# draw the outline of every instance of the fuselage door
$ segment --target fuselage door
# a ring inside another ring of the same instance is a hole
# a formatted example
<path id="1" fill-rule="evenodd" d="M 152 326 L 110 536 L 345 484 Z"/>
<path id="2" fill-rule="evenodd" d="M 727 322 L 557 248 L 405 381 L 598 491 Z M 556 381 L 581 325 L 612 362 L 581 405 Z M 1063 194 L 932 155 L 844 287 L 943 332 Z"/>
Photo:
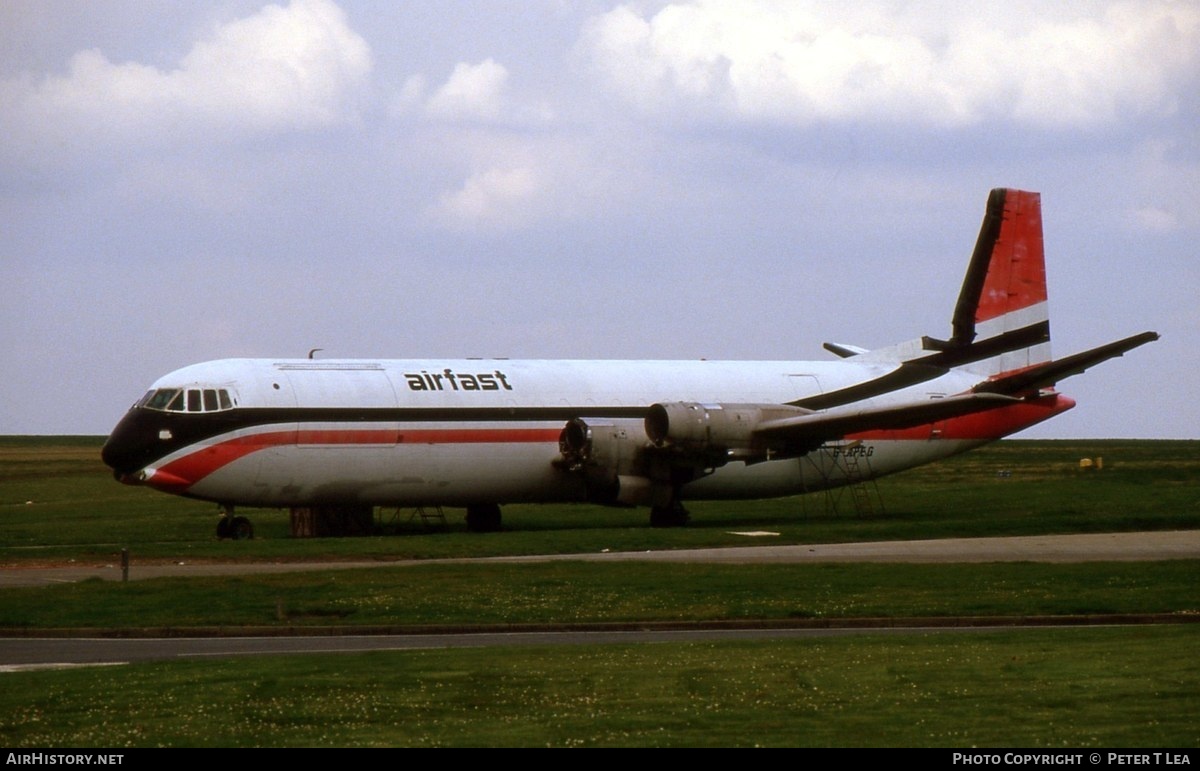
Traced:
<path id="1" fill-rule="evenodd" d="M 943 430 L 946 422 L 943 420 L 930 424 L 930 432 L 929 439 L 932 440 L 943 438 Z M 940 392 L 931 392 L 926 395 L 932 400 L 944 399 L 947 394 Z"/>
<path id="2" fill-rule="evenodd" d="M 787 374 L 787 378 L 791 396 L 789 400 L 797 400 L 822 394 L 820 382 L 815 374 Z"/>
<path id="3" fill-rule="evenodd" d="M 255 482 L 256 487 L 265 495 L 291 484 L 291 464 L 288 458 L 295 445 L 297 424 L 295 418 L 296 400 L 292 385 L 284 373 L 275 368 L 259 370 L 255 385 L 256 394 L 252 397 L 241 394 L 243 405 L 250 401 L 255 408 L 274 418 L 264 425 L 253 436 L 262 444 L 261 448 L 255 455 L 258 461 Z"/>
<path id="4" fill-rule="evenodd" d="M 296 444 L 302 448 L 325 447 L 339 445 L 347 448 L 397 444 L 398 428 L 395 421 L 396 397 L 392 384 L 382 366 L 374 363 L 316 362 L 282 364 L 277 367 L 290 383 L 297 408 Z"/>

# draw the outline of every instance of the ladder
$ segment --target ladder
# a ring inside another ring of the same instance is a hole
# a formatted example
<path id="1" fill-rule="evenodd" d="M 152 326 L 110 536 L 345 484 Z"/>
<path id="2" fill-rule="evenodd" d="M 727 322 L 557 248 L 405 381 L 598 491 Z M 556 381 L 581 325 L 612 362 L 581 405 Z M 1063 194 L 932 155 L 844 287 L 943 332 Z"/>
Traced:
<path id="1" fill-rule="evenodd" d="M 844 469 L 849 491 L 858 517 L 868 517 L 875 514 L 875 506 L 871 494 L 874 482 L 865 477 L 859 463 L 859 456 L 855 453 L 844 454 Z M 878 492 L 876 487 L 875 492 L 878 498 Z M 882 508 L 882 500 L 879 507 Z"/>
<path id="2" fill-rule="evenodd" d="M 423 525 L 427 529 L 440 528 L 444 529 L 447 525 L 447 522 L 441 505 L 433 507 L 418 506 L 409 517 L 409 523 L 419 517 Z"/>
<path id="3" fill-rule="evenodd" d="M 844 494 L 849 493 L 858 517 L 862 518 L 884 513 L 883 501 L 875 481 L 870 475 L 869 459 L 864 470 L 860 454 L 851 451 L 861 443 L 856 442 L 849 445 L 832 447 L 824 446 L 805 457 L 824 481 L 825 513 L 838 514 L 839 500 Z M 841 480 L 837 479 L 839 471 Z M 843 484 L 836 483 L 844 480 Z"/>

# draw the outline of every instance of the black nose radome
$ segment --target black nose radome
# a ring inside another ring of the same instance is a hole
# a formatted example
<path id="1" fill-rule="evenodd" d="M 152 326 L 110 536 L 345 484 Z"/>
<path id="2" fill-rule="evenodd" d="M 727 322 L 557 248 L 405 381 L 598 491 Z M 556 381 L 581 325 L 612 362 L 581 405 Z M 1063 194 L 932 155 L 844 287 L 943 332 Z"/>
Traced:
<path id="1" fill-rule="evenodd" d="M 125 415 L 113 430 L 101 450 L 101 458 L 106 465 L 113 469 L 117 477 L 135 472 L 143 468 L 153 460 L 156 452 L 163 452 L 153 416 L 145 414 L 144 410 L 134 409 Z"/>

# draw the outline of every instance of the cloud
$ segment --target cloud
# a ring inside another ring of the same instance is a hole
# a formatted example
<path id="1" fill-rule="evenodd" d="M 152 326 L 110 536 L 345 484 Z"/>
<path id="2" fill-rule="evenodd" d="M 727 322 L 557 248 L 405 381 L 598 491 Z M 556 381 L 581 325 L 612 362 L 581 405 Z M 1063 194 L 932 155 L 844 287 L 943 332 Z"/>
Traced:
<path id="1" fill-rule="evenodd" d="M 391 117 L 396 118 L 401 118 L 420 106 L 425 99 L 426 85 L 426 78 L 419 74 L 408 77 L 398 92 L 391 98 L 388 110 Z"/>
<path id="2" fill-rule="evenodd" d="M 658 115 L 685 109 L 746 120 L 806 125 L 821 121 L 881 121 L 939 127 L 959 127 L 998 118 L 1038 127 L 1073 128 L 1107 124 L 1124 115 L 1166 115 L 1175 110 L 1180 96 L 1195 87 L 1200 50 L 1200 6 L 1171 2 L 1103 3 L 1051 7 L 1036 3 L 993 10 L 953 5 L 779 3 L 721 0 L 673 3 L 648 16 L 626 5 L 590 19 L 580 42 L 580 50 L 608 91 Z"/>
<path id="3" fill-rule="evenodd" d="M 525 225 L 536 215 L 534 211 L 541 189 L 536 171 L 527 167 L 493 168 L 471 175 L 459 190 L 442 194 L 432 213 L 441 223 L 458 228 L 514 229 Z"/>
<path id="4" fill-rule="evenodd" d="M 500 116 L 504 103 L 505 92 L 508 80 L 508 72 L 506 68 L 489 57 L 477 65 L 462 63 L 457 64 L 447 82 L 429 99 L 426 108 L 432 115 L 448 118 L 468 118 L 493 120 Z"/>
<path id="5" fill-rule="evenodd" d="M 349 27 L 341 10 L 329 0 L 294 0 L 286 7 L 269 5 L 254 15 L 215 27 L 208 38 L 198 41 L 173 70 L 133 62 L 113 63 L 100 50 L 79 51 L 70 60 L 65 74 L 38 78 L 29 74 L 0 84 L 0 102 L 7 105 L 0 123 L 18 150 L 36 153 L 39 148 L 92 147 L 97 140 L 123 142 L 219 141 L 329 125 L 355 118 L 372 65 L 369 45 Z"/>
<path id="6" fill-rule="evenodd" d="M 488 58 L 476 64 L 461 62 L 457 63 L 447 81 L 426 99 L 426 79 L 424 75 L 416 75 L 407 79 L 401 90 L 392 100 L 391 113 L 395 118 L 407 114 L 415 107 L 423 110 L 424 116 L 437 121 L 482 124 L 510 127 L 543 126 L 555 118 L 554 110 L 543 100 L 522 98 L 511 93 L 509 69 L 492 58 Z"/>
<path id="7" fill-rule="evenodd" d="M 1146 206 L 1132 210 L 1129 215 L 1132 222 L 1138 230 L 1154 232 L 1171 232 L 1178 227 L 1178 218 L 1174 212 L 1154 206 Z"/>

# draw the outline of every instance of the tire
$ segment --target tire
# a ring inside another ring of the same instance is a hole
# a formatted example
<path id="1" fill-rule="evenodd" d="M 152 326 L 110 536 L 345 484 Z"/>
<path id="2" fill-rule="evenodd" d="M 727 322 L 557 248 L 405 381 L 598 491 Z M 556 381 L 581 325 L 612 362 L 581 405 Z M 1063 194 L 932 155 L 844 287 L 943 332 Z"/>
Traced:
<path id="1" fill-rule="evenodd" d="M 676 505 L 672 507 L 652 508 L 650 516 L 650 520 L 651 526 L 656 528 L 679 527 L 686 525 L 690 519 L 688 512 L 681 506 Z"/>
<path id="2" fill-rule="evenodd" d="M 254 533 L 252 524 L 247 517 L 239 516 L 233 518 L 230 522 L 229 527 L 230 533 L 229 537 L 235 540 L 248 540 L 253 539 Z"/>
<path id="3" fill-rule="evenodd" d="M 466 516 L 468 530 L 472 532 L 498 532 L 501 528 L 501 513 L 499 504 L 468 505 Z"/>

